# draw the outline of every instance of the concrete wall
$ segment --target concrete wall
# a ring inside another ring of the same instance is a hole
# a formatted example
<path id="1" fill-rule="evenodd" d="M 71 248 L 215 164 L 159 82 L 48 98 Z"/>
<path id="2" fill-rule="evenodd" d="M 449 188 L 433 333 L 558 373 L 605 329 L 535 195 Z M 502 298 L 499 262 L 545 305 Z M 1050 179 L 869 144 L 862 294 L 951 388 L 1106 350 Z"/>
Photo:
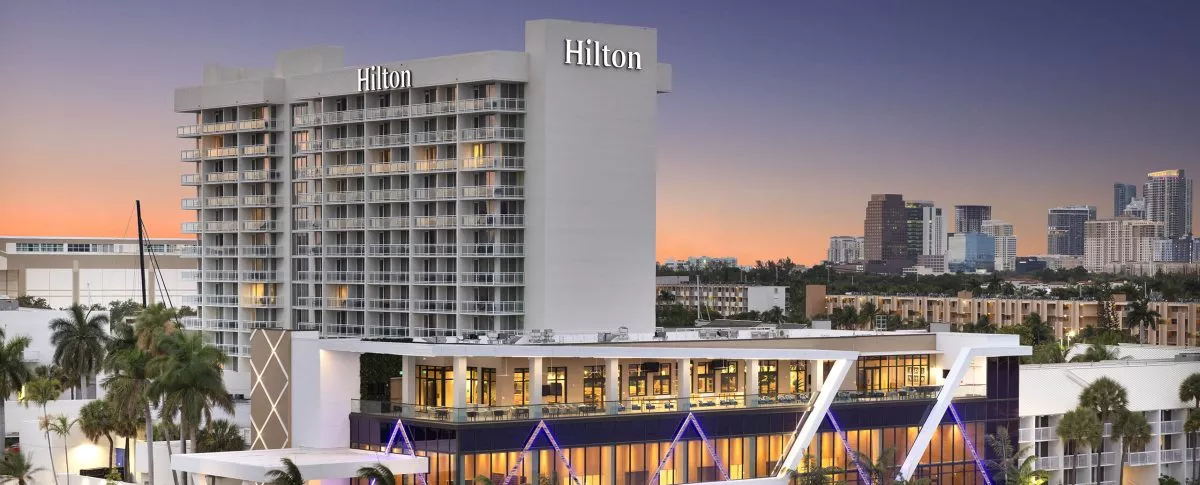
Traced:
<path id="1" fill-rule="evenodd" d="M 747 288 L 747 306 L 749 311 L 757 311 L 761 312 L 768 311 L 776 307 L 786 311 L 786 287 L 780 286 L 752 286 Z"/>
<path id="2" fill-rule="evenodd" d="M 66 437 L 67 450 L 64 455 L 64 439 L 52 433 L 49 437 L 49 444 L 54 448 L 52 457 L 48 452 L 46 434 L 38 428 L 43 411 L 36 407 L 26 408 L 10 400 L 5 407 L 6 426 L 9 433 L 15 433 L 19 436 L 21 451 L 27 454 L 34 468 L 44 469 L 33 475 L 33 483 L 53 483 L 53 476 L 51 470 L 51 456 L 55 472 L 77 474 L 80 469 L 100 468 L 108 466 L 109 447 L 106 439 L 101 438 L 97 444 L 87 439 L 77 425 L 71 434 Z M 61 400 L 48 403 L 47 411 L 50 416 L 66 415 L 71 419 L 78 418 L 80 408 L 90 402 L 85 400 Z M 123 442 L 114 444 L 118 447 L 122 446 Z M 70 466 L 67 468 L 68 457 Z"/>

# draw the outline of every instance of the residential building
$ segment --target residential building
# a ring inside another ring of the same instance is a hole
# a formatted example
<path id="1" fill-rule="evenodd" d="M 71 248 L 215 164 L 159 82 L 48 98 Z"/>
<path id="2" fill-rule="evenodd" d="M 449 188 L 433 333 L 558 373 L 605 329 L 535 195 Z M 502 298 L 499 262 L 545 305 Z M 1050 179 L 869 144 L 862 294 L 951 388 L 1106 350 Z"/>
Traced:
<path id="1" fill-rule="evenodd" d="M 1113 217 L 1121 217 L 1124 213 L 1125 208 L 1137 197 L 1137 186 L 1132 184 L 1114 183 L 1113 212 Z"/>
<path id="2" fill-rule="evenodd" d="M 308 463 L 350 448 L 413 455 L 428 462 L 426 483 L 465 483 L 480 475 L 496 483 L 535 483 L 539 476 L 573 483 L 678 484 L 756 478 L 784 481 L 806 456 L 840 470 L 832 479 L 851 484 L 868 483 L 855 469 L 854 451 L 875 458 L 883 449 L 896 449 L 897 474 L 906 480 L 920 475 L 942 483 L 983 484 L 984 464 L 991 456 L 981 437 L 1001 426 L 1018 429 L 1018 358 L 1031 352 L 1013 335 L 760 328 L 705 328 L 603 335 L 531 333 L 512 345 L 465 341 L 437 343 L 418 337 L 413 343 L 319 338 L 312 332 L 257 330 L 251 338 L 255 367 L 271 370 L 255 376 L 254 449 L 247 459 L 273 453 L 257 449 L 290 448 L 312 450 Z M 360 353 L 397 355 L 404 362 L 386 398 L 359 399 Z M 181 459 L 189 467 L 220 456 Z M 838 429 L 853 439 L 843 444 Z"/>
<path id="3" fill-rule="evenodd" d="M 1001 220 L 987 220 L 982 223 L 981 232 L 989 235 L 993 237 L 995 245 L 994 254 L 995 261 L 994 266 L 994 271 L 1015 271 L 1016 265 L 1017 238 L 1013 233 L 1013 226 Z"/>
<path id="4" fill-rule="evenodd" d="M 834 236 L 830 238 L 830 244 L 827 254 L 827 262 L 833 264 L 846 264 L 857 263 L 863 261 L 865 240 L 863 237 L 847 236 Z"/>
<path id="5" fill-rule="evenodd" d="M 908 238 L 907 213 L 903 196 L 898 194 L 874 194 L 868 202 L 864 224 L 864 257 L 866 261 L 887 263 L 902 263 L 906 260 L 908 252 Z"/>
<path id="6" fill-rule="evenodd" d="M 0 236 L 0 294 L 15 298 L 22 295 L 45 299 L 51 308 L 65 308 L 76 302 L 90 307 L 95 304 L 106 305 L 111 301 L 126 300 L 142 301 L 142 285 L 137 238 L 36 237 Z M 184 258 L 183 252 L 192 241 L 185 239 L 151 239 L 146 242 L 146 269 L 145 284 L 148 301 L 169 303 L 177 307 L 187 304 L 184 299 L 196 296 L 196 286 L 187 280 L 197 267 L 194 260 Z"/>
<path id="7" fill-rule="evenodd" d="M 985 205 L 955 205 L 955 233 L 966 233 L 981 232 L 982 225 L 983 221 L 988 220 L 992 218 L 992 207 Z"/>
<path id="8" fill-rule="evenodd" d="M 1082 256 L 1084 252 L 1084 226 L 1086 222 L 1096 219 L 1096 206 L 1066 206 L 1049 209 L 1047 225 L 1047 252 L 1051 254 L 1072 255 Z"/>
<path id="9" fill-rule="evenodd" d="M 1141 219 L 1147 219 L 1147 214 L 1146 201 L 1142 198 L 1134 198 L 1126 207 L 1122 212 L 1122 216 L 1125 217 Z"/>
<path id="10" fill-rule="evenodd" d="M 939 255 L 922 255 L 917 258 L 916 267 L 928 270 L 928 274 L 945 274 L 948 270 L 947 254 L 943 254 Z"/>
<path id="11" fill-rule="evenodd" d="M 182 184 L 196 187 L 197 197 L 184 199 L 183 207 L 196 210 L 197 220 L 183 224 L 184 233 L 195 234 L 201 273 L 197 275 L 199 315 L 188 328 L 204 329 L 212 341 L 245 349 L 253 328 L 315 329 L 323 336 L 384 338 L 457 337 L 551 328 L 571 332 L 653 329 L 654 322 L 656 96 L 671 89 L 671 66 L 658 63 L 655 29 L 552 20 L 526 22 L 524 51 L 488 51 L 347 68 L 341 48 L 320 47 L 280 53 L 274 69 L 206 66 L 203 84 L 175 90 L 175 110 L 195 117 L 177 133 L 195 143 L 180 156 L 195 172 L 183 175 Z M 248 353 L 238 351 L 226 368 L 248 380 Z"/>
<path id="12" fill-rule="evenodd" d="M 1200 263 L 1200 236 L 1193 238 L 1193 248 L 1192 250 L 1191 261 Z"/>
<path id="13" fill-rule="evenodd" d="M 1107 271 L 1111 265 L 1118 265 L 1126 263 L 1144 263 L 1153 262 L 1153 253 L 1154 241 L 1163 237 L 1163 224 L 1159 222 L 1129 218 L 1118 218 L 1093 221 L 1088 221 L 1085 225 L 1085 267 L 1090 271 Z"/>
<path id="14" fill-rule="evenodd" d="M 1153 242 L 1153 253 L 1152 260 L 1156 262 L 1179 263 L 1187 263 L 1192 261 L 1192 256 L 1194 241 L 1193 237 L 1182 237 L 1180 238 L 1165 238 L 1157 240 Z"/>
<path id="15" fill-rule="evenodd" d="M 705 269 L 711 266 L 718 266 L 734 268 L 738 267 L 738 262 L 737 258 L 731 257 L 719 257 L 699 256 L 697 257 L 689 257 L 685 260 L 679 260 L 669 259 L 662 265 L 674 271 L 679 271 Z"/>
<path id="16" fill-rule="evenodd" d="M 957 233 L 950 236 L 948 242 L 948 249 L 946 257 L 948 270 L 952 272 L 964 272 L 993 271 L 995 266 L 995 254 L 996 242 L 993 236 L 977 232 L 970 233 Z"/>
<path id="17" fill-rule="evenodd" d="M 1048 483 L 1117 483 L 1120 463 L 1124 463 L 1124 483 L 1158 483 L 1161 476 L 1173 477 L 1181 484 L 1194 480 L 1193 462 L 1200 448 L 1190 447 L 1184 424 L 1195 403 L 1179 401 L 1179 386 L 1187 376 L 1200 372 L 1200 354 L 1175 347 L 1123 345 L 1111 347 L 1122 359 L 1092 363 L 1070 363 L 1020 366 L 1020 428 L 1018 432 L 1019 447 L 1029 447 L 1036 459 L 1034 468 L 1048 472 Z M 1103 451 L 1081 444 L 1069 443 L 1060 438 L 1057 429 L 1065 413 L 1077 407 L 1082 390 L 1101 378 L 1108 378 L 1125 388 L 1129 397 L 1127 409 L 1143 416 L 1150 425 L 1150 438 L 1144 447 L 1134 447 L 1122 456 L 1123 447 L 1120 439 L 1112 434 L 1112 423 L 1103 424 Z M 1086 346 L 1078 344 L 1070 353 L 1081 353 Z M 1095 477 L 1098 458 L 1100 475 Z"/>
<path id="18" fill-rule="evenodd" d="M 786 286 L 765 286 L 734 284 L 697 284 L 682 276 L 682 280 L 660 282 L 657 286 L 656 295 L 671 295 L 670 299 L 664 301 L 660 296 L 658 304 L 672 304 L 676 303 L 693 308 L 701 305 L 727 316 L 752 311 L 765 312 L 777 307 L 782 310 L 786 310 Z"/>
<path id="19" fill-rule="evenodd" d="M 913 201 L 905 200 L 907 244 L 906 253 L 906 259 L 910 261 L 916 261 L 918 256 L 924 254 L 926 232 L 925 225 L 931 225 L 932 221 L 926 222 L 926 218 L 925 210 L 934 208 L 933 203 L 929 201 Z"/>
<path id="20" fill-rule="evenodd" d="M 1186 177 L 1185 169 L 1175 169 L 1148 173 L 1143 191 L 1146 207 L 1146 219 L 1163 223 L 1163 237 L 1174 238 L 1192 235 L 1193 200 L 1193 180 Z"/>
<path id="21" fill-rule="evenodd" d="M 1083 256 L 1051 255 L 1039 255 L 1038 258 L 1046 263 L 1047 269 L 1054 270 L 1067 270 L 1084 267 L 1084 260 Z"/>

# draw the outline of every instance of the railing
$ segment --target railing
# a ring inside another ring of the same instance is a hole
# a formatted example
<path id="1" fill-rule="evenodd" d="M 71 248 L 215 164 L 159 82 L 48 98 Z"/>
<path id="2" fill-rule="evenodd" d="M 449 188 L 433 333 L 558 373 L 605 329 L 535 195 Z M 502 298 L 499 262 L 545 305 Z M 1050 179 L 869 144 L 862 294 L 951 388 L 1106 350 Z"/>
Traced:
<path id="1" fill-rule="evenodd" d="M 191 316 L 189 317 L 183 317 L 179 319 L 180 323 L 184 328 L 196 330 L 203 329 L 204 327 L 204 322 L 198 317 Z"/>
<path id="2" fill-rule="evenodd" d="M 392 118 L 399 118 L 409 116 L 409 106 L 391 106 L 387 107 L 368 108 L 364 110 L 364 119 L 369 120 Z"/>
<path id="3" fill-rule="evenodd" d="M 374 163 L 369 165 L 369 173 L 374 174 L 407 173 L 411 167 L 411 162 L 385 162 L 381 163 Z"/>
<path id="4" fill-rule="evenodd" d="M 364 281 L 365 277 L 364 272 L 360 271 L 326 271 L 325 274 L 324 279 L 329 282 L 346 283 L 360 283 Z"/>
<path id="5" fill-rule="evenodd" d="M 404 201 L 408 199 L 408 190 L 404 189 L 387 189 L 383 190 L 374 190 L 370 191 L 370 200 L 375 202 L 398 201 Z"/>
<path id="6" fill-rule="evenodd" d="M 523 214 L 476 214 L 474 215 L 464 215 L 460 216 L 460 225 L 464 227 L 519 227 L 523 226 Z"/>
<path id="7" fill-rule="evenodd" d="M 292 219 L 292 229 L 298 231 L 304 231 L 321 230 L 321 221 L 310 219 Z"/>
<path id="8" fill-rule="evenodd" d="M 371 147 L 384 147 L 404 145 L 409 144 L 410 135 L 406 133 L 399 134 L 375 135 L 367 137 L 366 146 Z"/>
<path id="9" fill-rule="evenodd" d="M 237 146 L 231 146 L 229 147 L 219 147 L 206 149 L 202 155 L 206 158 L 229 158 L 236 157 L 239 151 Z"/>
<path id="10" fill-rule="evenodd" d="M 202 208 L 202 204 L 201 199 L 195 198 L 182 198 L 181 201 L 181 208 L 184 210 L 197 210 Z"/>
<path id="11" fill-rule="evenodd" d="M 367 272 L 367 282 L 377 284 L 404 284 L 408 282 L 408 273 L 404 272 L 380 271 L 374 271 L 372 272 Z"/>
<path id="12" fill-rule="evenodd" d="M 326 165 L 326 174 L 329 176 L 355 176 L 364 175 L 366 168 L 366 166 L 362 164 L 345 164 L 341 165 Z"/>
<path id="13" fill-rule="evenodd" d="M 364 200 L 366 194 L 361 191 L 346 191 L 342 192 L 326 192 L 325 195 L 326 201 L 330 203 L 337 203 L 360 202 Z"/>
<path id="14" fill-rule="evenodd" d="M 202 134 L 215 134 L 229 132 L 251 130 L 268 130 L 275 129 L 277 125 L 277 120 L 273 119 L 251 119 L 247 120 L 220 122 L 214 122 L 179 126 L 177 129 L 177 136 L 184 137 L 198 136 Z"/>
<path id="15" fill-rule="evenodd" d="M 453 272 L 412 272 L 412 279 L 414 283 L 423 284 L 454 284 L 456 281 L 457 273 Z"/>
<path id="16" fill-rule="evenodd" d="M 1034 429 L 1030 428 L 1020 428 L 1018 431 L 1018 443 L 1029 443 L 1034 441 Z"/>
<path id="17" fill-rule="evenodd" d="M 1092 466 L 1092 454 L 1088 453 L 1084 454 L 1078 454 L 1069 456 L 1070 461 L 1074 468 L 1078 469 L 1083 468 L 1087 468 Z M 1064 464 L 1065 467 L 1065 461 Z"/>
<path id="18" fill-rule="evenodd" d="M 415 188 L 409 189 L 410 198 L 414 200 L 428 200 L 451 199 L 456 198 L 456 187 L 433 187 L 431 188 Z"/>
<path id="19" fill-rule="evenodd" d="M 238 181 L 238 172 L 230 171 L 226 172 L 212 172 L 207 175 L 207 181 L 213 183 L 230 183 Z"/>
<path id="20" fill-rule="evenodd" d="M 369 302 L 369 308 L 373 310 L 407 311 L 409 308 L 410 300 L 406 299 L 371 299 Z"/>
<path id="21" fill-rule="evenodd" d="M 278 180 L 280 175 L 279 170 L 248 170 L 241 172 L 241 180 L 250 182 L 259 181 Z"/>
<path id="22" fill-rule="evenodd" d="M 462 245 L 461 253 L 465 256 L 522 256 L 524 253 L 524 245 L 520 243 L 467 243 Z"/>
<path id="23" fill-rule="evenodd" d="M 266 206 L 277 205 L 277 198 L 273 195 L 247 195 L 242 197 L 242 204 L 249 206 Z"/>
<path id="24" fill-rule="evenodd" d="M 234 270 L 184 270 L 181 274 L 183 279 L 191 281 L 209 281 L 232 282 L 238 281 L 238 271 Z"/>
<path id="25" fill-rule="evenodd" d="M 501 314 L 519 314 L 524 313 L 524 303 L 515 301 L 503 301 L 499 302 L 485 301 L 467 301 L 462 303 L 461 308 L 462 313 L 490 315 Z"/>
<path id="26" fill-rule="evenodd" d="M 235 295 L 208 295 L 203 297 L 203 305 L 208 306 L 239 306 L 239 297 Z"/>
<path id="27" fill-rule="evenodd" d="M 400 256 L 410 254 L 409 245 L 405 244 L 372 244 L 367 247 L 370 256 Z"/>
<path id="28" fill-rule="evenodd" d="M 381 229 L 404 228 L 409 227 L 409 217 L 389 216 L 383 217 L 371 217 L 369 220 L 371 229 Z"/>
<path id="29" fill-rule="evenodd" d="M 248 145 L 242 147 L 242 155 L 251 156 L 274 155 L 277 151 L 277 145 L 267 145 Z"/>
<path id="30" fill-rule="evenodd" d="M 322 140 L 309 140 L 297 142 L 294 147 L 295 151 L 303 153 L 308 152 L 319 151 L 323 149 L 324 144 Z"/>
<path id="31" fill-rule="evenodd" d="M 1184 420 L 1174 420 L 1172 421 L 1164 421 L 1160 423 L 1160 434 L 1178 434 L 1184 432 Z"/>
<path id="32" fill-rule="evenodd" d="M 418 144 L 443 143 L 447 143 L 456 141 L 456 132 L 453 130 L 438 130 L 440 131 L 418 132 L 412 133 L 412 144 Z"/>
<path id="33" fill-rule="evenodd" d="M 414 104 L 409 107 L 411 116 L 416 116 L 431 115 L 453 113 L 457 111 L 457 105 L 455 101 L 439 101 L 427 103 Z"/>
<path id="34" fill-rule="evenodd" d="M 457 110 L 460 112 L 485 111 L 510 111 L 521 112 L 525 111 L 526 107 L 525 99 L 521 98 L 486 97 L 486 98 L 463 99 L 457 102 Z"/>
<path id="35" fill-rule="evenodd" d="M 200 150 L 194 149 L 190 149 L 181 151 L 180 160 L 183 161 L 192 161 L 200 159 Z"/>
<path id="36" fill-rule="evenodd" d="M 326 299 L 325 304 L 326 308 L 341 309 L 360 309 L 364 308 L 365 300 L 362 298 L 340 298 L 330 297 Z"/>
<path id="37" fill-rule="evenodd" d="M 1040 427 L 1035 429 L 1035 441 L 1053 441 L 1057 439 L 1054 433 L 1054 428 L 1050 427 Z"/>
<path id="38" fill-rule="evenodd" d="M 301 307 L 320 308 L 324 308 L 324 299 L 321 297 L 301 296 L 295 298 L 295 305 Z"/>
<path id="39" fill-rule="evenodd" d="M 1118 457 L 1116 452 L 1102 452 L 1100 458 L 1101 466 L 1110 466 L 1118 464 Z"/>
<path id="40" fill-rule="evenodd" d="M 239 323 L 237 320 L 217 319 L 205 320 L 205 327 L 209 329 L 218 330 L 235 330 L 239 329 Z"/>
<path id="41" fill-rule="evenodd" d="M 485 198 L 489 199 L 516 198 L 520 198 L 524 197 L 524 186 L 502 185 L 483 185 L 481 186 L 468 186 L 460 187 L 460 197 L 466 199 Z"/>
<path id="42" fill-rule="evenodd" d="M 523 157 L 501 156 L 486 156 L 482 157 L 465 158 L 461 160 L 460 167 L 464 170 L 481 170 L 504 169 L 519 170 L 525 168 Z"/>
<path id="43" fill-rule="evenodd" d="M 333 244 L 323 246 L 323 254 L 330 256 L 360 256 L 364 254 L 365 246 L 360 244 L 334 245 Z"/>
<path id="44" fill-rule="evenodd" d="M 278 274 L 274 271 L 245 270 L 240 272 L 239 276 L 241 280 L 245 281 L 266 282 L 278 280 Z"/>
<path id="45" fill-rule="evenodd" d="M 429 160 L 420 160 L 411 162 L 411 172 L 428 172 L 451 171 L 457 169 L 457 159 L 431 159 Z"/>
<path id="46" fill-rule="evenodd" d="M 348 110 L 324 112 L 320 114 L 322 123 L 338 123 L 362 121 L 364 118 L 364 110 L 360 109 Z"/>
<path id="47" fill-rule="evenodd" d="M 361 218 L 339 218 L 337 219 L 327 219 L 325 222 L 325 229 L 334 230 L 362 229 L 364 226 L 364 220 Z"/>
<path id="48" fill-rule="evenodd" d="M 321 193 L 301 193 L 294 196 L 295 203 L 303 205 L 313 205 L 321 203 Z"/>
<path id="49" fill-rule="evenodd" d="M 414 244 L 410 246 L 412 249 L 411 254 L 416 255 L 430 256 L 443 255 L 455 255 L 458 246 L 455 244 Z"/>
<path id="50" fill-rule="evenodd" d="M 242 230 L 247 231 L 275 231 L 277 227 L 277 221 L 271 220 L 247 220 L 242 222 Z"/>
<path id="51" fill-rule="evenodd" d="M 322 167 L 315 166 L 313 167 L 305 167 L 297 168 L 294 172 L 297 178 L 304 179 L 321 178 L 323 171 Z M 317 195 L 315 194 L 306 194 L 309 195 Z"/>
<path id="52" fill-rule="evenodd" d="M 471 128 L 460 130 L 460 139 L 464 141 L 483 140 L 524 140 L 524 129 L 516 127 L 484 127 L 482 128 Z"/>
<path id="53" fill-rule="evenodd" d="M 296 278 L 298 281 L 309 282 L 321 282 L 323 273 L 319 271 L 296 271 Z"/>
<path id="54" fill-rule="evenodd" d="M 188 186 L 200 185 L 202 180 L 199 174 L 191 173 L 187 174 L 181 174 L 181 185 Z"/>
<path id="55" fill-rule="evenodd" d="M 244 307 L 273 307 L 278 306 L 276 296 L 273 295 L 269 296 L 243 296 L 240 300 L 240 305 Z"/>
<path id="56" fill-rule="evenodd" d="M 1128 466 L 1140 466 L 1155 465 L 1159 463 L 1159 451 L 1145 451 L 1143 452 L 1132 452 L 1128 454 L 1127 460 Z"/>
<path id="57" fill-rule="evenodd" d="M 335 138 L 322 140 L 325 150 L 342 150 L 363 148 L 365 145 L 365 139 L 362 137 L 348 137 L 346 138 Z"/>
<path id="58" fill-rule="evenodd" d="M 204 206 L 211 208 L 220 208 L 237 207 L 237 196 L 222 196 L 220 197 L 206 197 L 202 199 Z"/>
<path id="59" fill-rule="evenodd" d="M 279 322 L 273 321 L 247 321 L 242 323 L 245 323 L 244 327 L 250 329 L 281 329 L 283 325 Z"/>
<path id="60" fill-rule="evenodd" d="M 457 217 L 452 215 L 443 215 L 441 216 L 417 216 L 413 218 L 413 227 L 422 228 L 428 228 L 432 227 L 437 228 L 443 228 L 454 227 L 457 221 Z"/>
<path id="61" fill-rule="evenodd" d="M 236 232 L 238 228 L 238 221 L 209 221 L 204 223 L 204 228 L 206 232 Z"/>
<path id="62" fill-rule="evenodd" d="M 466 284 L 487 285 L 520 285 L 524 284 L 524 272 L 467 272 L 462 274 L 462 282 Z"/>
<path id="63" fill-rule="evenodd" d="M 1037 470 L 1047 470 L 1051 471 L 1063 469 L 1062 457 L 1058 456 L 1051 456 L 1049 457 L 1041 457 L 1036 459 L 1034 467 Z"/>
<path id="64" fill-rule="evenodd" d="M 1176 463 L 1184 461 L 1185 449 L 1172 449 L 1170 450 L 1161 450 L 1159 458 L 1161 463 Z"/>
<path id="65" fill-rule="evenodd" d="M 430 312 L 455 312 L 456 301 L 438 300 L 418 300 L 413 302 L 413 307 L 415 311 Z"/>

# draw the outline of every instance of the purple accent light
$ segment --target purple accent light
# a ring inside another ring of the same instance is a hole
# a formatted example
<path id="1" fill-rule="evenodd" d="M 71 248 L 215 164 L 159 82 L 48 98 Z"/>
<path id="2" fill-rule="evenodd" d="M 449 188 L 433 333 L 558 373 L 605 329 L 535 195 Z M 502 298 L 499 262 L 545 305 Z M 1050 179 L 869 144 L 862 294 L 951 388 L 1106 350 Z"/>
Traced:
<path id="1" fill-rule="evenodd" d="M 837 421 L 831 409 L 827 411 L 828 418 L 835 430 L 838 434 L 844 446 L 846 454 L 851 458 L 857 470 L 861 482 L 867 485 L 872 485 L 869 477 L 859 460 L 857 455 L 852 449 L 848 440 L 848 436 Z"/>
<path id="2" fill-rule="evenodd" d="M 575 485 L 584 485 L 577 476 L 566 455 L 560 447 L 544 420 L 541 420 L 535 427 L 519 456 L 517 461 L 507 474 L 501 485 L 509 485 L 522 465 L 534 442 L 540 433 L 544 433 L 547 438 L 566 467 L 570 478 Z"/>
<path id="3" fill-rule="evenodd" d="M 724 481 L 730 481 L 728 472 L 699 423 L 692 413 L 688 413 L 681 425 L 668 449 L 648 483 L 648 485 L 657 485 L 659 475 L 669 459 L 673 456 L 675 448 L 690 423 L 698 433 L 707 451 L 720 472 Z"/>
<path id="4" fill-rule="evenodd" d="M 970 437 L 964 424 L 957 412 L 955 407 L 951 401 L 948 408 L 960 431 L 967 446 L 971 453 L 984 480 L 987 485 L 994 485 L 988 473 L 986 466 L 977 451 L 974 442 Z"/>
<path id="5" fill-rule="evenodd" d="M 401 419 L 397 419 L 384 452 L 384 456 L 390 455 L 398 434 L 402 439 L 404 454 L 416 456 L 415 450 L 409 438 Z M 426 478 L 426 474 L 417 474 L 417 478 L 420 485 L 427 485 Z M 371 480 L 371 485 L 375 484 L 375 480 Z"/>

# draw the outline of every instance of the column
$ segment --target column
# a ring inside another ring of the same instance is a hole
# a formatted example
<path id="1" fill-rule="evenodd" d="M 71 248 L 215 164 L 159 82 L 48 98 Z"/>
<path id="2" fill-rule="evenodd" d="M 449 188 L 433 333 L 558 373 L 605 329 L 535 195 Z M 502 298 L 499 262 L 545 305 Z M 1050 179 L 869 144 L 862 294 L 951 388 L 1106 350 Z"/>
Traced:
<path id="1" fill-rule="evenodd" d="M 401 398 L 401 404 L 407 404 L 414 405 L 418 402 L 415 390 L 415 380 L 417 376 L 416 362 L 416 358 L 412 356 L 402 356 Z M 411 410 L 411 406 L 406 407 L 400 407 Z"/>
<path id="2" fill-rule="evenodd" d="M 815 396 L 822 386 L 824 381 L 823 360 L 812 360 L 808 362 L 808 367 L 807 371 L 809 376 L 811 376 L 809 389 L 810 395 Z"/>
<path id="3" fill-rule="evenodd" d="M 606 359 L 605 382 L 605 399 L 609 414 L 616 414 L 620 401 L 620 380 L 621 380 L 619 359 L 613 358 Z"/>
<path id="4" fill-rule="evenodd" d="M 529 392 L 530 416 L 533 418 L 541 418 L 542 414 L 542 406 L 543 402 L 542 387 L 544 383 L 544 371 L 543 358 L 539 357 L 530 358 L 530 375 Z"/>
<path id="5" fill-rule="evenodd" d="M 72 304 L 80 304 L 80 279 L 79 264 L 78 260 L 72 260 L 72 290 L 71 292 Z"/>
<path id="6" fill-rule="evenodd" d="M 746 359 L 746 380 L 743 394 L 746 407 L 756 407 L 758 403 L 759 383 L 759 359 Z"/>
<path id="7" fill-rule="evenodd" d="M 682 412 L 690 407 L 690 399 L 692 383 L 690 359 L 679 359 L 676 364 L 677 369 L 678 399 L 679 408 Z"/>
<path id="8" fill-rule="evenodd" d="M 452 385 L 453 393 L 452 397 L 453 399 L 452 406 L 456 421 L 465 421 L 466 416 L 467 372 L 467 362 L 465 356 L 457 356 L 453 358 L 453 378 Z"/>

